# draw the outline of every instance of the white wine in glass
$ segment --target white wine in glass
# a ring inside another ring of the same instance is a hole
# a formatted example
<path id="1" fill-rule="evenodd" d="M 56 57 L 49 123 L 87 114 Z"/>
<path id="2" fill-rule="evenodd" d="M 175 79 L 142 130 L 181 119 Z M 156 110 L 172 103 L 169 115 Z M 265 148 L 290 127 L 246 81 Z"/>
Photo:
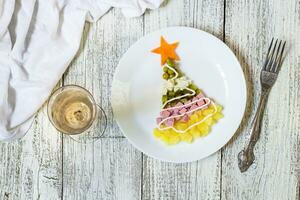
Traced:
<path id="1" fill-rule="evenodd" d="M 48 116 L 51 122 L 57 130 L 65 134 L 72 135 L 80 134 L 86 132 L 93 124 L 95 120 L 101 113 L 97 112 L 99 107 L 105 117 L 104 119 L 100 118 L 100 120 L 105 120 L 105 131 L 106 125 L 106 116 L 102 108 L 97 105 L 93 97 L 90 92 L 83 88 L 79 86 L 73 85 L 69 85 L 60 88 L 55 91 L 51 96 L 48 102 Z"/>

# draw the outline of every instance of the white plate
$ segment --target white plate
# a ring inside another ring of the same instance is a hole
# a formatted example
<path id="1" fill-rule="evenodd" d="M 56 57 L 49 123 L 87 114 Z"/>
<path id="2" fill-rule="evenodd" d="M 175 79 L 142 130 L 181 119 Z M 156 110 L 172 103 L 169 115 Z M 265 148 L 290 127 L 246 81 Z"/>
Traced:
<path id="1" fill-rule="evenodd" d="M 149 156 L 164 161 L 180 163 L 198 160 L 208 156 L 212 154 L 224 146 L 234 134 L 239 126 L 244 113 L 246 102 L 246 85 L 243 73 L 239 63 L 232 51 L 221 41 L 217 38 L 207 33 L 200 30 L 186 27 L 170 27 L 152 33 L 142 38 L 137 42 L 125 53 L 120 61 L 115 73 L 112 88 L 112 93 L 111 102 L 115 118 L 123 133 L 135 147 Z M 213 126 L 211 133 L 206 137 L 197 139 L 191 144 L 182 143 L 172 146 L 167 146 L 159 140 L 154 138 L 152 132 L 156 125 L 155 119 L 159 115 L 161 103 L 162 68 L 160 65 L 160 56 L 149 52 L 160 45 L 160 38 L 161 34 L 170 44 L 176 41 L 180 42 L 176 51 L 181 59 L 180 67 L 187 76 L 194 81 L 197 86 L 202 89 L 207 96 L 213 99 L 224 107 L 223 113 L 225 117 Z"/>

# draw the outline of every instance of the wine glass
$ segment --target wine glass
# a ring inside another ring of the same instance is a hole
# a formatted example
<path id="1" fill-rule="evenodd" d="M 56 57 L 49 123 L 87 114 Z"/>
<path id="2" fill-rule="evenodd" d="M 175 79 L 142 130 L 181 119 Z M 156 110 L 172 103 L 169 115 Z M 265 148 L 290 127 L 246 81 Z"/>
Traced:
<path id="1" fill-rule="evenodd" d="M 104 133 L 107 127 L 107 117 L 102 107 L 97 104 L 94 98 L 90 92 L 84 88 L 76 85 L 68 85 L 59 88 L 53 92 L 48 101 L 48 106 L 47 111 L 49 120 L 58 131 L 69 136 L 74 140 L 81 143 L 89 143 L 94 141 L 100 138 Z"/>

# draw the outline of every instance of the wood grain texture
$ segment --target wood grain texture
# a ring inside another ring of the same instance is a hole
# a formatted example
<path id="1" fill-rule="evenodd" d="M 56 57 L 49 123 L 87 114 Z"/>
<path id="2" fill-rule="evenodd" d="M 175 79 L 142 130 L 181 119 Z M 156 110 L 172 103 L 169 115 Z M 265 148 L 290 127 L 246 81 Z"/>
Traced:
<path id="1" fill-rule="evenodd" d="M 48 119 L 45 107 L 40 110 L 29 133 L 23 139 L 10 143 L 0 143 L 0 199 L 9 200 L 18 199 L 64 199 L 151 200 L 204 200 L 208 199 L 235 200 L 263 200 L 300 199 L 300 84 L 300 0 L 281 1 L 277 0 L 258 1 L 216 0 L 169 0 L 164 3 L 160 9 L 153 11 L 147 11 L 144 17 L 125 19 L 119 9 L 114 9 L 94 24 L 86 24 L 80 50 L 64 76 L 63 84 L 78 84 L 88 89 L 108 114 L 108 129 L 102 139 L 91 144 L 85 145 L 76 143 L 67 136 L 61 136 L 51 125 Z M 248 103 L 244 120 L 234 138 L 220 151 L 206 159 L 188 164 L 174 164 L 161 162 L 143 155 L 132 147 L 123 136 L 114 119 L 110 103 L 110 90 L 114 71 L 123 53 L 136 41 L 145 34 L 165 27 L 178 25 L 195 27 L 211 33 L 222 39 L 224 34 L 226 43 L 236 54 L 243 68 L 248 84 Z M 271 93 L 265 114 L 261 137 L 255 148 L 256 159 L 255 164 L 244 174 L 240 173 L 237 164 L 237 154 L 244 146 L 248 138 L 249 122 L 252 118 L 257 104 L 259 92 L 259 73 L 269 42 L 273 36 L 287 40 L 289 49 L 280 75 Z"/>
<path id="2" fill-rule="evenodd" d="M 113 9 L 95 24 L 86 24 L 83 39 L 78 56 L 77 56 L 64 77 L 64 84 L 75 84 L 80 85 L 88 89 L 94 96 L 96 100 L 104 109 L 107 113 L 108 117 L 108 128 L 103 138 L 91 144 L 83 145 L 75 142 L 66 136 L 63 140 L 63 164 L 64 168 L 63 181 L 63 199 L 105 199 L 109 200 L 118 199 L 130 199 L 134 200 L 140 198 L 141 165 L 141 153 L 135 150 L 127 141 L 123 136 L 113 118 L 110 102 L 110 90 L 113 77 L 114 71 L 122 54 L 139 38 L 143 35 L 143 17 L 132 19 L 126 19 L 118 9 Z M 93 131 L 98 131 L 97 128 Z"/>
<path id="3" fill-rule="evenodd" d="M 143 164 L 143 175 L 142 180 L 143 186 L 142 199 L 157 199 L 161 200 L 165 199 L 172 200 L 185 200 L 189 199 L 193 200 L 200 199 L 220 199 L 221 157 L 221 153 L 219 152 L 202 161 L 185 164 L 178 164 L 166 163 L 155 160 L 144 155 Z M 223 1 L 213 0 L 186 0 L 184 1 L 169 1 L 158 10 L 153 11 L 146 13 L 144 26 L 146 34 L 152 31 L 169 26 L 186 26 L 195 27 L 209 32 L 222 39 L 223 31 Z"/>
<path id="4" fill-rule="evenodd" d="M 264 1 L 248 1 L 226 0 L 226 23 L 225 27 L 226 43 L 234 50 L 240 61 L 247 77 L 248 87 L 248 107 L 246 113 L 245 119 L 235 139 L 224 148 L 222 170 L 222 199 L 254 199 L 259 200 L 272 199 L 299 199 L 299 183 L 300 179 L 299 174 L 299 147 L 300 143 L 299 136 L 300 129 L 299 122 L 300 113 L 299 92 L 300 84 L 299 77 L 300 73 L 299 62 L 300 45 L 299 38 L 300 31 L 299 24 L 299 0 L 283 1 L 274 0 Z M 247 140 L 250 126 L 247 122 L 254 114 L 254 109 L 256 109 L 260 90 L 259 77 L 260 72 L 267 49 L 272 37 L 275 37 L 287 40 L 288 50 L 285 61 L 277 81 L 271 92 L 264 117 L 261 135 L 260 139 L 257 144 L 255 150 L 256 159 L 254 164 L 246 173 L 240 174 L 237 164 L 237 154 L 243 147 Z"/>
<path id="5" fill-rule="evenodd" d="M 44 106 L 36 117 L 30 130 L 25 137 L 17 141 L 10 143 L 0 143 L 0 156 L 1 160 L 0 165 L 0 199 L 6 200 L 19 199 L 44 199 L 55 200 L 61 198 L 62 182 L 61 153 L 61 136 L 50 124 L 47 118 L 46 108 Z"/>
<path id="6" fill-rule="evenodd" d="M 75 143 L 68 138 L 64 138 L 64 165 L 63 188 L 63 199 L 69 200 L 96 199 L 107 200 L 132 199 L 132 200 L 140 198 L 141 153 L 136 150 L 123 138 L 102 138 L 94 144 L 86 145 Z"/>
<path id="7" fill-rule="evenodd" d="M 189 199 L 193 200 L 202 199 L 220 199 L 220 181 L 221 173 L 220 175 L 221 161 L 218 153 L 200 161 L 186 164 L 175 164 L 162 162 L 145 156 L 143 166 L 143 194 L 142 199 L 157 199 L 184 200 Z"/>
<path id="8" fill-rule="evenodd" d="M 64 85 L 73 84 L 81 85 L 90 91 L 99 105 L 106 111 L 108 118 L 108 128 L 105 134 L 105 137 L 124 137 L 114 120 L 110 102 L 110 93 L 113 76 L 115 70 L 121 57 L 133 43 L 137 41 L 143 34 L 143 17 L 135 18 L 125 18 L 121 13 L 119 9 L 113 9 L 105 15 L 96 23 L 92 24 L 86 23 L 86 24 L 79 52 L 70 66 L 64 77 Z"/>

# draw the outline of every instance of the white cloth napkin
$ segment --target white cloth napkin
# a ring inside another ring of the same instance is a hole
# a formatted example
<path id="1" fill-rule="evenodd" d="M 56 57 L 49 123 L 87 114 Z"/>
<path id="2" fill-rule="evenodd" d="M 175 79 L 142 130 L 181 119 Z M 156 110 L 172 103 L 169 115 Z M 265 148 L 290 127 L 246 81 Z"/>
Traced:
<path id="1" fill-rule="evenodd" d="M 124 15 L 128 17 L 133 17 L 141 15 L 148 8 L 152 9 L 158 8 L 163 0 L 0 0 L 0 141 L 10 141 L 22 137 L 30 127 L 34 115 L 46 100 L 66 69 L 78 50 L 85 21 L 96 21 L 112 7 L 116 7 L 121 8 Z"/>

